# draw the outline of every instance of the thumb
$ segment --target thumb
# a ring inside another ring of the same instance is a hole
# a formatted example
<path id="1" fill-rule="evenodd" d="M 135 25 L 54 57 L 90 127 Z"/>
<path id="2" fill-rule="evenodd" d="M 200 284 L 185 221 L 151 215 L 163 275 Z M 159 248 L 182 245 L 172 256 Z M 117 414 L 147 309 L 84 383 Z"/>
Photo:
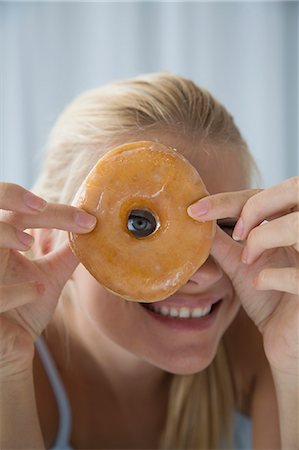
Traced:
<path id="1" fill-rule="evenodd" d="M 214 239 L 212 245 L 211 250 L 211 254 L 231 280 L 235 279 L 237 272 L 239 276 L 241 271 L 245 271 L 249 269 L 242 263 L 241 258 L 242 253 L 244 246 L 239 242 L 234 241 L 231 237 L 218 226 L 216 226 L 216 231 Z"/>
<path id="2" fill-rule="evenodd" d="M 69 279 L 76 268 L 80 262 L 74 254 L 71 249 L 68 241 L 66 241 L 62 244 L 56 249 L 52 251 L 38 261 L 41 268 L 45 271 L 57 288 L 61 290 Z"/>

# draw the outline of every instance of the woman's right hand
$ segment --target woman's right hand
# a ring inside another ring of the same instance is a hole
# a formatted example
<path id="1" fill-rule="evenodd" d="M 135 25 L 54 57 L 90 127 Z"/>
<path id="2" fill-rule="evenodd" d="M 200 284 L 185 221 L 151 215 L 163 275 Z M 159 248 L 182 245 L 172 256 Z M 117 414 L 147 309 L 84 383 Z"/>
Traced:
<path id="1" fill-rule="evenodd" d="M 41 228 L 64 230 L 79 233 L 88 233 L 94 228 L 96 221 L 94 217 L 79 209 L 72 206 L 62 204 L 48 203 L 20 186 L 9 183 L 0 183 L 0 374 L 4 377 L 9 377 L 26 370 L 31 366 L 34 353 L 34 343 L 49 323 L 53 315 L 63 288 L 79 262 L 72 252 L 67 242 L 51 252 L 34 260 L 29 260 L 23 253 L 31 247 L 34 241 L 33 237 L 23 231 L 27 229 Z"/>

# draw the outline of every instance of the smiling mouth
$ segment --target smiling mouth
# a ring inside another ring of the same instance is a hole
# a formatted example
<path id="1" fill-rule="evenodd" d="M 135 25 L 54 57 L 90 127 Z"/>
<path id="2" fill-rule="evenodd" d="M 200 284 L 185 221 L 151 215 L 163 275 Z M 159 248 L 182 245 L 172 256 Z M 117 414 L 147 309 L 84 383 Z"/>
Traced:
<path id="1" fill-rule="evenodd" d="M 171 318 L 178 319 L 185 319 L 189 320 L 202 318 L 211 315 L 220 305 L 222 298 L 220 300 L 213 304 L 203 308 L 198 307 L 192 308 L 184 306 L 180 307 L 168 306 L 159 306 L 154 303 L 138 303 L 143 307 L 158 315 Z"/>

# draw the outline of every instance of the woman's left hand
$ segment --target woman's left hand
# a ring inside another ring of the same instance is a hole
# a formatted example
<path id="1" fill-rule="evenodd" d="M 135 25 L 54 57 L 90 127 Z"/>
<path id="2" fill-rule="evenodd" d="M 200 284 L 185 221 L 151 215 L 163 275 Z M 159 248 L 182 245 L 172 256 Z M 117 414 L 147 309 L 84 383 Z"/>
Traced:
<path id="1" fill-rule="evenodd" d="M 263 335 L 264 350 L 271 367 L 276 370 L 297 375 L 298 365 L 299 276 L 298 262 L 299 240 L 299 214 L 298 209 L 299 187 L 299 177 L 294 177 L 265 190 L 248 190 L 211 195 L 192 205 L 192 217 L 200 221 L 228 218 L 238 218 L 233 234 L 234 240 L 218 227 L 211 251 L 212 255 L 232 281 L 235 291 L 248 315 L 252 319 Z M 203 209 L 207 209 L 206 213 L 198 215 L 200 204 Z"/>

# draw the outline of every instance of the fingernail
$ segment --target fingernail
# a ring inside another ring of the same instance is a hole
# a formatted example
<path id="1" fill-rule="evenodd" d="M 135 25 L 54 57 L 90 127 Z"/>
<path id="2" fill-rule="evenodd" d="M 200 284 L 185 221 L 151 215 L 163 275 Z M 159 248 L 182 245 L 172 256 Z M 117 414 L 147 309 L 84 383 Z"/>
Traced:
<path id="1" fill-rule="evenodd" d="M 47 202 L 43 199 L 35 195 L 30 192 L 27 192 L 24 196 L 24 198 L 25 204 L 33 210 L 42 211 L 46 208 Z"/>
<path id="2" fill-rule="evenodd" d="M 237 241 L 242 240 L 242 238 L 244 231 L 244 224 L 242 219 L 240 218 L 237 223 L 234 229 L 232 237 L 233 237 L 233 239 Z"/>
<path id="3" fill-rule="evenodd" d="M 93 216 L 85 212 L 81 211 L 77 211 L 75 214 L 75 220 L 78 225 L 84 228 L 90 229 L 94 228 L 95 225 L 97 220 L 96 217 Z"/>
<path id="4" fill-rule="evenodd" d="M 20 230 L 17 230 L 16 234 L 19 241 L 24 245 L 28 247 L 32 245 L 34 241 L 34 237 Z"/>
<path id="5" fill-rule="evenodd" d="M 209 209 L 209 203 L 206 199 L 188 207 L 187 212 L 190 217 L 195 218 L 199 217 L 207 213 Z"/>

